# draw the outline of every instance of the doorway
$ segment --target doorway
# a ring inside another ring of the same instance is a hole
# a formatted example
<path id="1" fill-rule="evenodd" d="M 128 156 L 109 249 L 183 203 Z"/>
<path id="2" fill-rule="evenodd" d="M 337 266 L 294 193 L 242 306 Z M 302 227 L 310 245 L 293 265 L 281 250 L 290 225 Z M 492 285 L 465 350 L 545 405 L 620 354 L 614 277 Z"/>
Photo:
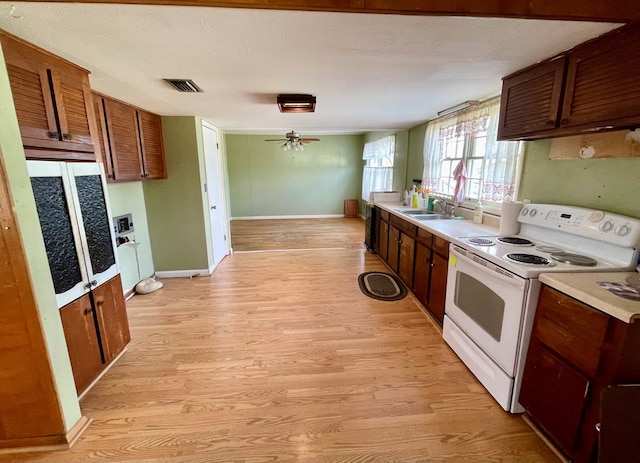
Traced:
<path id="1" fill-rule="evenodd" d="M 228 229 L 225 197 L 224 192 L 223 171 L 219 149 L 217 134 L 216 128 L 203 121 L 202 125 L 203 129 L 203 139 L 206 176 L 207 180 L 206 187 L 208 202 L 213 256 L 212 269 L 216 267 L 219 263 L 229 252 Z"/>

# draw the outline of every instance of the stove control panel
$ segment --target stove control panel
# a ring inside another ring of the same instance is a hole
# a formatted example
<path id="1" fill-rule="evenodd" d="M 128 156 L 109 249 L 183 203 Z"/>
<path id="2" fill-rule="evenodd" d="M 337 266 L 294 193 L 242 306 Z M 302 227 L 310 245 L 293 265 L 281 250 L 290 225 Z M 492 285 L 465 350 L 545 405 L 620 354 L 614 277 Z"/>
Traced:
<path id="1" fill-rule="evenodd" d="M 529 224 L 544 228 L 554 229 L 573 234 L 603 241 L 630 248 L 636 248 L 640 246 L 640 219 L 625 216 L 603 211 L 571 206 L 544 204 L 526 204 L 520 212 L 518 221 L 523 224 Z"/>

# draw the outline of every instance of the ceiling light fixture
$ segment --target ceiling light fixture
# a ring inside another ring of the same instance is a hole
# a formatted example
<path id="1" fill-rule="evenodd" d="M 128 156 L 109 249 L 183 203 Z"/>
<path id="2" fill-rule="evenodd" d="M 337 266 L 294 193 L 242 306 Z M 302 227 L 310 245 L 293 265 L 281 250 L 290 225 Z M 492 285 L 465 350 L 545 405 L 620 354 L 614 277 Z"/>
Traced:
<path id="1" fill-rule="evenodd" d="M 469 100 L 459 104 L 443 110 L 438 112 L 438 116 L 443 116 L 451 114 L 461 110 L 476 106 L 480 103 L 478 100 Z"/>
<path id="2" fill-rule="evenodd" d="M 302 143 L 300 139 L 290 139 L 285 142 L 281 147 L 282 150 L 287 151 L 293 150 L 298 151 L 304 151 L 305 148 L 303 143 Z"/>
<path id="3" fill-rule="evenodd" d="M 316 97 L 308 94 L 281 94 L 277 96 L 277 102 L 280 112 L 286 113 L 315 112 Z"/>

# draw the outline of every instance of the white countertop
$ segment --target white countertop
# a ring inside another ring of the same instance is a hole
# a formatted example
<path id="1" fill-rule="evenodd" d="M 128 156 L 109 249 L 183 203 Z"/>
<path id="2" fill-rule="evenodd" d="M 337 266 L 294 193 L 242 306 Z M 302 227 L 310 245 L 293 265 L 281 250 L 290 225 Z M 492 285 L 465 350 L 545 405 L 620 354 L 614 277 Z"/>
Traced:
<path id="1" fill-rule="evenodd" d="M 411 208 L 406 206 L 402 206 L 401 203 L 383 202 L 376 202 L 375 205 L 387 211 L 400 217 L 405 220 L 418 226 L 418 227 L 426 230 L 449 241 L 456 242 L 457 238 L 461 238 L 479 236 L 498 236 L 499 232 L 497 228 L 482 224 L 476 224 L 471 220 L 462 219 L 422 220 L 413 219 L 411 216 L 402 214 L 397 210 L 411 210 Z"/>
<path id="2" fill-rule="evenodd" d="M 627 278 L 633 275 L 637 275 L 637 272 L 612 272 L 590 273 L 543 273 L 539 276 L 539 280 L 551 287 L 624 322 L 630 323 L 636 319 L 640 319 L 640 301 L 635 301 L 618 296 L 597 284 L 599 281 L 620 283 L 625 284 Z"/>

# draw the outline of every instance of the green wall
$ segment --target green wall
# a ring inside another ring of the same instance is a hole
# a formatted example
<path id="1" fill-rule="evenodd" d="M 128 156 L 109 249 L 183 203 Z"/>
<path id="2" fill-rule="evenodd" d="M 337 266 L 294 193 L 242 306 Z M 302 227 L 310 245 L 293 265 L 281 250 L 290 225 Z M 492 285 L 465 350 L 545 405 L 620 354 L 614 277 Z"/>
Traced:
<path id="1" fill-rule="evenodd" d="M 154 267 L 151 248 L 143 186 L 143 182 L 113 183 L 108 184 L 108 193 L 112 216 L 116 216 L 131 213 L 134 225 L 134 233 L 126 236 L 138 243 L 137 247 L 127 244 L 118 246 L 118 252 L 121 276 L 124 290 L 127 291 L 131 289 L 142 279 L 151 276 L 154 272 Z M 138 262 L 136 262 L 136 253 Z"/>
<path id="2" fill-rule="evenodd" d="M 300 215 L 340 215 L 344 213 L 344 200 L 361 198 L 363 135 L 352 135 L 319 136 L 320 140 L 307 145 L 304 151 L 282 151 L 280 143 L 263 141 L 270 138 L 278 138 L 271 135 L 251 135 L 225 134 L 225 140 L 231 209 L 229 218 Z"/>
<path id="3" fill-rule="evenodd" d="M 28 174 L 25 157 L 3 55 L 0 47 L 0 146 L 6 170 L 8 185 L 14 201 L 14 213 L 20 229 L 29 272 L 33 283 L 32 287 L 39 312 L 46 345 L 52 368 L 54 382 L 59 398 L 67 431 L 79 420 L 81 416 L 64 334 L 56 301 L 54 290 L 34 199 Z M 35 400 L 32 406 L 38 406 Z"/>
<path id="4" fill-rule="evenodd" d="M 204 162 L 202 149 L 201 120 L 194 117 L 184 117 L 162 116 L 162 123 L 166 165 L 168 179 L 148 181 L 143 183 L 152 253 L 156 271 L 199 270 L 208 269 L 211 262 L 207 236 L 208 220 L 205 209 L 207 202 L 205 198 L 203 175 Z"/>
<path id="5" fill-rule="evenodd" d="M 557 203 L 599 209 L 640 218 L 640 158 L 611 158 L 591 159 L 549 160 L 550 140 L 528 142 L 527 145 L 519 198 L 538 203 Z"/>

